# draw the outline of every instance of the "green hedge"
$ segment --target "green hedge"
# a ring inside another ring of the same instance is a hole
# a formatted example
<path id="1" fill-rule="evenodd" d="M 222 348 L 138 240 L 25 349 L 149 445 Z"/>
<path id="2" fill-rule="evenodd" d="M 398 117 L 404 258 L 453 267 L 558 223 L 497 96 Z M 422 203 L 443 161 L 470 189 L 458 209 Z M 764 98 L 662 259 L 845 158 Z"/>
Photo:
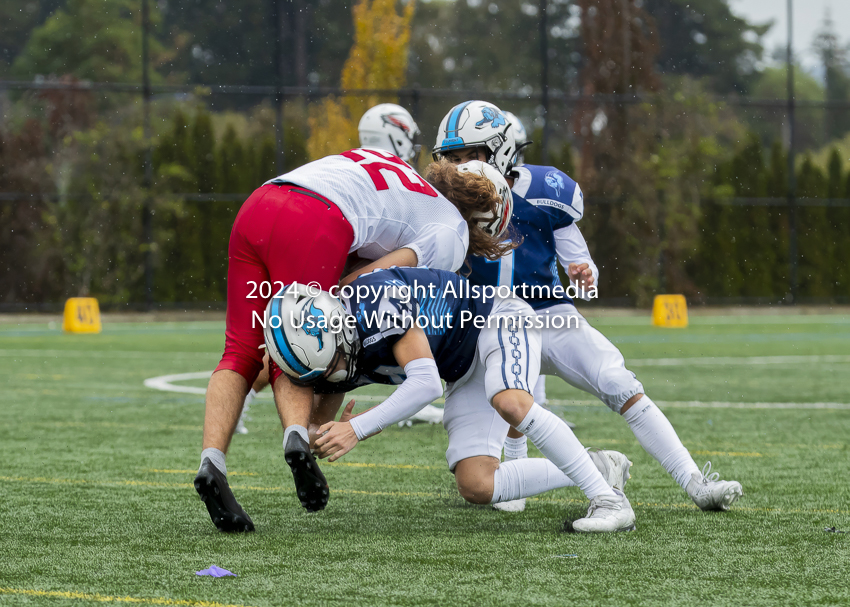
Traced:
<path id="1" fill-rule="evenodd" d="M 785 206 L 754 205 L 748 206 L 733 204 L 732 197 L 783 198 L 787 196 L 787 156 L 777 143 L 766 155 L 758 138 L 751 137 L 729 162 L 717 167 L 715 184 L 728 187 L 728 196 L 703 201 L 700 223 L 699 263 L 693 278 L 704 297 L 757 297 L 777 299 L 786 297 L 789 291 L 789 209 Z M 817 199 L 850 198 L 850 173 L 845 173 L 839 152 L 832 150 L 827 173 L 815 165 L 809 155 L 804 156 L 797 169 L 797 196 L 812 200 L 800 200 L 797 212 L 798 240 L 798 280 L 800 297 L 834 298 L 850 296 L 850 281 L 847 266 L 850 256 L 850 208 L 838 206 L 813 206 Z"/>

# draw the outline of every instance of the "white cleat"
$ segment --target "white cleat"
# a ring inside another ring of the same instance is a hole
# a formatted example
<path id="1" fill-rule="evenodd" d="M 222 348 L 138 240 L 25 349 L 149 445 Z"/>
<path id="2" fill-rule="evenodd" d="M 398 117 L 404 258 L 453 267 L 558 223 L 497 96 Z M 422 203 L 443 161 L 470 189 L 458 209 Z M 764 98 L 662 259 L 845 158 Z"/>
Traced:
<path id="1" fill-rule="evenodd" d="M 242 434 L 246 434 L 249 432 L 246 426 L 245 427 L 245 422 L 252 419 L 247 415 L 250 407 L 248 404 L 245 404 L 239 418 L 237 425 L 235 429 L 235 433 Z"/>
<path id="2" fill-rule="evenodd" d="M 711 473 L 711 462 L 707 461 L 701 474 L 695 472 L 687 486 L 687 492 L 696 505 L 703 511 L 727 511 L 743 494 L 742 485 L 736 481 L 721 481 L 717 472 Z"/>
<path id="3" fill-rule="evenodd" d="M 526 498 L 521 498 L 519 499 L 492 504 L 492 507 L 497 510 L 505 512 L 523 512 L 526 505 Z"/>
<path id="4" fill-rule="evenodd" d="M 416 422 L 422 422 L 430 424 L 442 424 L 444 409 L 429 404 L 413 415 L 405 420 L 398 422 L 398 427 L 410 427 Z"/>
<path id="5" fill-rule="evenodd" d="M 631 531 L 635 530 L 635 514 L 627 498 L 621 491 L 614 489 L 616 496 L 598 496 L 592 499 L 589 506 L 587 517 L 573 521 L 572 526 L 574 531 L 585 533 L 601 533 Z"/>
<path id="6" fill-rule="evenodd" d="M 633 464 L 624 454 L 616 451 L 591 448 L 587 450 L 592 460 L 610 487 L 624 491 L 625 486 L 630 477 L 630 469 Z"/>

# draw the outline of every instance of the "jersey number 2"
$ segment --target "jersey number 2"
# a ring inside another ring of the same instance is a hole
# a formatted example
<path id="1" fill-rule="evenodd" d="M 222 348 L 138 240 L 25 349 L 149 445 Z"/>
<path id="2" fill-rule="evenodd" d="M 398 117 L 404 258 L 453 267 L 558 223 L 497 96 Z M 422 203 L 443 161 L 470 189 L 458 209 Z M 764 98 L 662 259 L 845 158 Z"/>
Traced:
<path id="1" fill-rule="evenodd" d="M 375 150 L 361 150 L 344 151 L 341 155 L 357 163 L 366 170 L 378 191 L 388 190 L 389 186 L 381 171 L 389 171 L 396 174 L 404 188 L 410 191 L 437 198 L 438 194 L 434 188 L 426 182 L 409 166 L 396 156 L 388 153 L 381 153 Z"/>

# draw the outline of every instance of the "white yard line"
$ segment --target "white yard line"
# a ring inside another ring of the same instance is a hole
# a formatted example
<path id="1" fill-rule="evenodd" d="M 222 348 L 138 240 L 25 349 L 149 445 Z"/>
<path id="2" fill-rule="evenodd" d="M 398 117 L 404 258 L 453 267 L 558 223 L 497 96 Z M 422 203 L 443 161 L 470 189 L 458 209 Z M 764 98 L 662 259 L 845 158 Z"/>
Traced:
<path id="1" fill-rule="evenodd" d="M 743 409 L 821 409 L 850 410 L 850 403 L 819 402 L 815 403 L 774 402 L 738 402 L 716 401 L 656 401 L 661 408 L 720 408 Z M 203 379 L 211 377 L 211 371 L 167 375 L 146 379 L 143 384 L 149 388 L 164 391 L 204 395 L 206 390 L 202 387 L 174 385 L 175 382 Z M 601 402 L 594 400 L 573 400 L 549 399 L 548 404 L 554 406 L 582 406 L 597 405 L 602 406 Z M 382 402 L 387 396 L 352 393 L 351 397 L 356 401 L 365 402 Z M 270 399 L 271 395 L 270 390 L 264 390 L 259 396 Z M 444 400 L 440 399 L 435 403 L 442 404 Z"/>
<path id="2" fill-rule="evenodd" d="M 626 366 L 705 366 L 716 365 L 720 366 L 729 365 L 761 365 L 788 364 L 792 365 L 803 364 L 850 363 L 850 355 L 790 355 L 784 356 L 729 357 L 695 357 L 673 358 L 639 359 L 627 359 Z"/>
<path id="3" fill-rule="evenodd" d="M 165 375 L 144 380 L 144 385 L 149 388 L 164 391 L 204 395 L 206 392 L 206 387 L 185 386 L 175 385 L 171 382 L 180 381 L 184 381 L 208 378 L 212 375 L 212 371 L 203 371 L 199 372 Z"/>
<path id="4" fill-rule="evenodd" d="M 822 315 L 771 314 L 767 315 L 689 315 L 689 325 L 702 327 L 716 325 L 784 325 L 839 324 L 850 324 L 850 316 L 844 314 Z M 651 315 L 639 316 L 594 315 L 591 310 L 585 315 L 591 324 L 596 324 L 610 326 L 641 326 L 653 329 Z M 672 330 L 665 328 L 658 330 L 667 331 Z"/>
<path id="5" fill-rule="evenodd" d="M 813 403 L 779 402 L 739 402 L 717 401 L 671 401 L 655 400 L 656 404 L 661 408 L 719 408 L 742 409 L 798 409 L 802 410 L 819 409 L 850 410 L 850 403 L 820 402 Z M 571 400 L 549 399 L 546 405 L 557 406 L 579 406 L 602 405 L 601 401 L 589 400 Z"/>
<path id="6" fill-rule="evenodd" d="M 212 352 L 153 351 L 94 350 L 26 349 L 0 349 L 0 357 L 21 358 L 29 357 L 42 358 L 83 357 L 102 359 L 120 358 L 139 359 L 148 359 L 165 357 L 188 358 L 205 358 L 220 357 L 220 355 Z"/>
<path id="7" fill-rule="evenodd" d="M 691 366 L 729 365 L 836 364 L 850 363 L 850 355 L 789 355 L 785 356 L 715 357 L 649 358 L 627 358 L 627 366 Z M 183 358 L 204 358 L 219 355 L 211 352 L 148 351 L 98 350 L 52 350 L 30 349 L 0 349 L 0 357 L 20 358 L 54 358 L 71 357 L 147 359 L 160 358 L 165 356 Z"/>

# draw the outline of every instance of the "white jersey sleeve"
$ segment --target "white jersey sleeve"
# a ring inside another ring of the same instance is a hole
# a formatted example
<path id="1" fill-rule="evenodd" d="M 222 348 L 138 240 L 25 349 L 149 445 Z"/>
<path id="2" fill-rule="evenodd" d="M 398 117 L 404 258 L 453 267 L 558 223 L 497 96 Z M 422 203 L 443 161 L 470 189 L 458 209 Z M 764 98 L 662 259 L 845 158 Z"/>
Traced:
<path id="1" fill-rule="evenodd" d="M 321 194 L 337 206 L 353 227 L 354 238 L 350 251 L 367 260 L 375 260 L 399 248 L 411 248 L 417 255 L 419 266 L 452 271 L 459 269 L 465 256 L 469 238 L 467 225 L 457 209 L 418 174 L 413 168 L 389 152 L 373 149 L 354 149 L 341 154 L 317 160 L 267 182 L 274 184 L 291 183 Z"/>
<path id="2" fill-rule="evenodd" d="M 454 272 L 460 269 L 465 259 L 469 242 L 468 225 L 463 221 L 454 232 L 446 230 L 443 224 L 431 224 L 423 228 L 419 233 L 416 240 L 405 246 L 417 253 L 418 267 L 427 267 L 433 269 L 442 269 Z"/>
<path id="3" fill-rule="evenodd" d="M 599 271 L 590 254 L 586 241 L 575 223 L 573 223 L 568 226 L 554 231 L 556 254 L 561 264 L 564 268 L 568 267 L 570 263 L 588 263 L 594 279 L 594 285 L 598 286 Z"/>

